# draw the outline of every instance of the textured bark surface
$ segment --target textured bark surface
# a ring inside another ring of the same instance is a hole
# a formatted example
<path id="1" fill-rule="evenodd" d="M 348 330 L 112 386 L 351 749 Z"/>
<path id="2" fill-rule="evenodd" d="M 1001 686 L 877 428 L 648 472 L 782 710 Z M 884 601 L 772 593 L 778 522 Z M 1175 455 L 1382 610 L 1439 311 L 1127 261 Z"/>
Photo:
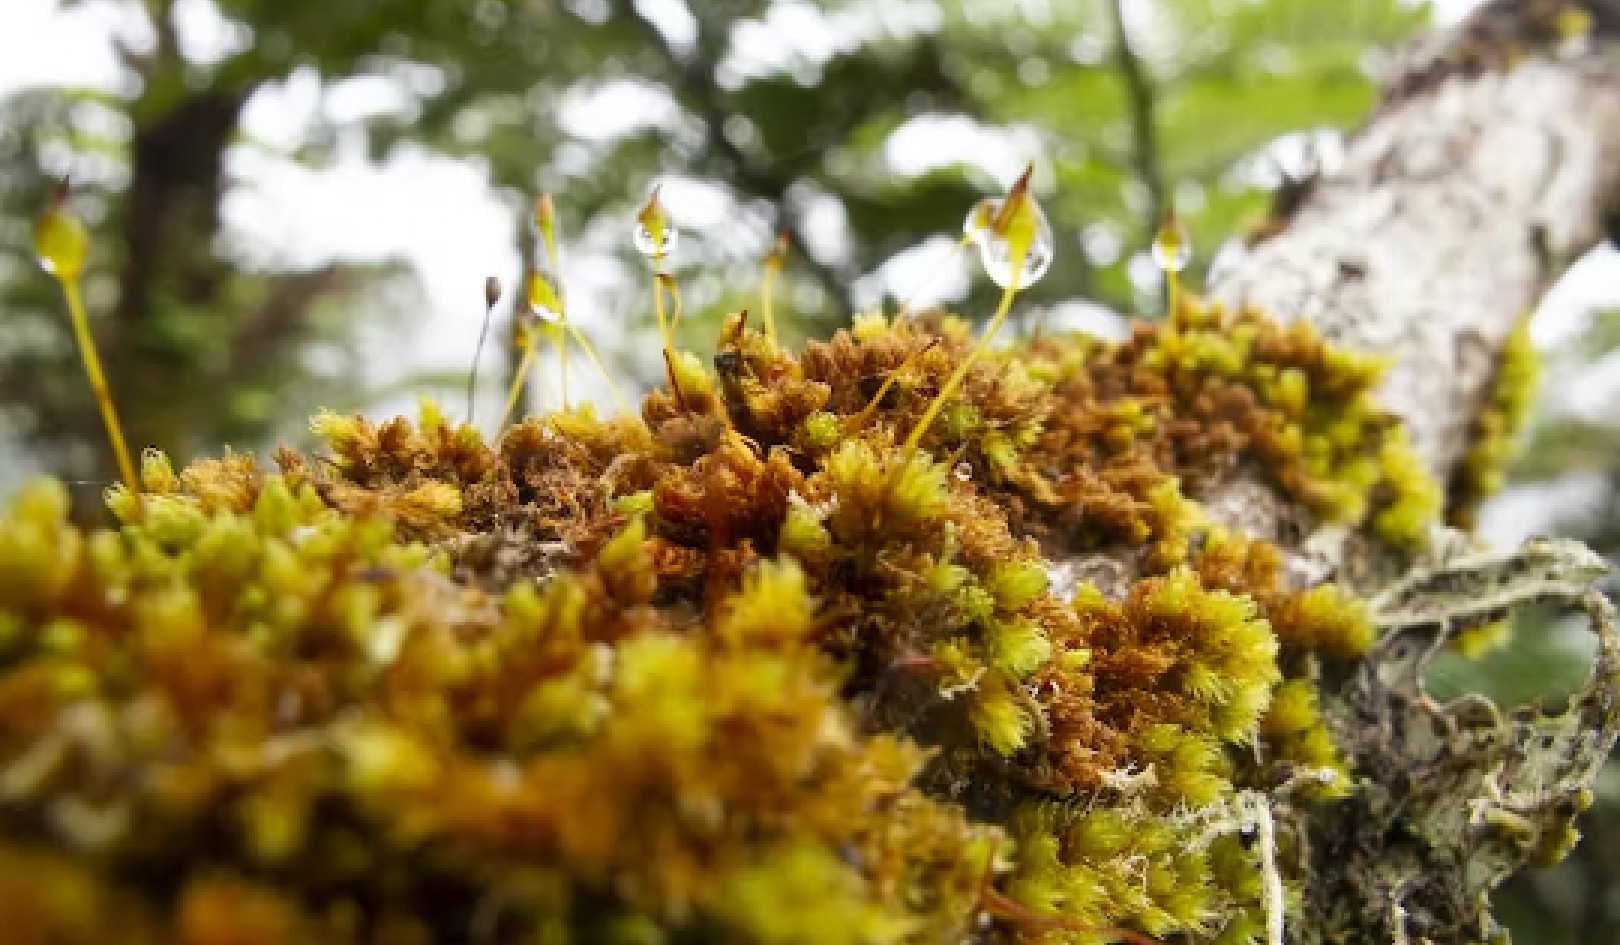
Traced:
<path id="1" fill-rule="evenodd" d="M 1388 357 L 1384 404 L 1407 425 L 1416 452 L 1439 482 L 1450 482 L 1467 447 L 1470 425 L 1493 380 L 1505 338 L 1571 264 L 1612 231 L 1620 209 L 1620 0 L 1494 0 L 1456 28 L 1430 35 L 1407 50 L 1387 87 L 1383 103 L 1347 144 L 1343 163 L 1330 173 L 1294 186 L 1282 220 L 1211 287 L 1211 296 L 1232 305 L 1250 305 L 1277 319 L 1311 321 L 1334 343 Z M 1339 528 L 1318 528 L 1305 511 L 1281 498 L 1258 469 L 1239 468 L 1231 479 L 1196 495 L 1213 520 L 1274 542 L 1287 551 L 1298 582 L 1311 583 L 1332 576 L 1361 589 L 1374 589 L 1402 567 Z M 1104 553 L 1057 557 L 1050 570 L 1055 585 L 1072 588 L 1089 579 L 1106 589 L 1129 586 L 1135 564 Z"/>
<path id="2" fill-rule="evenodd" d="M 1600 240 L 1620 196 L 1620 36 L 1610 35 L 1608 4 L 1590 5 L 1588 31 L 1536 45 L 1545 2 L 1489 4 L 1468 24 L 1412 50 L 1384 105 L 1348 144 L 1342 167 L 1319 181 L 1280 236 L 1258 246 L 1213 291 L 1227 302 L 1252 304 L 1277 318 L 1310 320 L 1335 342 L 1388 355 L 1393 363 L 1386 385 L 1387 404 L 1407 422 L 1417 451 L 1444 482 L 1465 448 L 1469 421 L 1494 370 L 1496 354 L 1517 319 L 1531 310 L 1566 267 Z"/>
<path id="3" fill-rule="evenodd" d="M 1212 516 L 1290 548 L 1302 583 L 1332 575 L 1362 587 L 1385 586 L 1373 603 L 1381 641 L 1360 665 L 1322 681 L 1326 705 L 1359 777 L 1351 798 L 1325 808 L 1292 808 L 1285 785 L 1271 794 L 1277 820 L 1293 837 L 1307 880 L 1300 909 L 1288 920 L 1288 942 L 1464 943 L 1506 940 L 1490 913 L 1489 893 L 1517 869 L 1555 857 L 1616 739 L 1620 658 L 1610 606 L 1590 586 L 1606 568 L 1580 546 L 1538 541 L 1510 554 L 1478 554 L 1456 533 L 1439 534 L 1428 558 L 1390 584 L 1390 563 L 1370 548 L 1345 544 L 1338 530 L 1318 529 L 1255 476 L 1242 474 L 1201 497 Z M 1256 247 L 1213 289 L 1216 297 L 1285 319 L 1308 319 L 1335 342 L 1390 358 L 1384 402 L 1405 421 L 1420 459 L 1441 482 L 1449 481 L 1467 447 L 1471 421 L 1489 389 L 1506 336 L 1572 262 L 1606 236 L 1620 204 L 1620 3 L 1497 0 L 1454 31 L 1432 37 L 1409 52 L 1378 111 L 1349 143 L 1342 166 L 1316 182 L 1277 235 Z M 1478 696 L 1439 706 L 1423 692 L 1423 671 L 1451 637 L 1536 600 L 1583 608 L 1601 639 L 1597 663 L 1587 684 L 1561 713 L 1529 708 L 1507 713 Z M 1098 572 L 1096 563 L 1065 562 L 1055 573 Z"/>
<path id="4" fill-rule="evenodd" d="M 1608 570 L 1601 558 L 1574 542 L 1533 541 L 1515 553 L 1460 554 L 1439 565 L 1416 569 L 1373 600 L 1381 640 L 1350 676 L 1329 687 L 1329 714 L 1360 778 L 1356 792 L 1345 802 L 1294 814 L 1310 877 L 1293 942 L 1474 943 L 1506 940 L 1490 911 L 1490 893 L 1520 868 L 1556 862 L 1576 839 L 1570 821 L 1593 802 L 1590 790 L 1620 733 L 1620 652 L 1612 606 L 1591 585 Z M 1441 706 L 1425 694 L 1422 682 L 1429 664 L 1458 632 L 1500 620 L 1515 607 L 1533 603 L 1581 607 L 1599 638 L 1598 656 L 1588 680 L 1560 712 L 1536 706 L 1504 711 L 1482 696 L 1468 695 Z"/>

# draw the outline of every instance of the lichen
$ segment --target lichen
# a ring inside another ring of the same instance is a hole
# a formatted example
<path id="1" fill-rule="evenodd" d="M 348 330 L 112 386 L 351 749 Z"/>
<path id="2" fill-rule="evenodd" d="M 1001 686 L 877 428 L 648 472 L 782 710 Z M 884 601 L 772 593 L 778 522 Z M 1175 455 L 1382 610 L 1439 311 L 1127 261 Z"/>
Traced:
<path id="1" fill-rule="evenodd" d="M 317 416 L 324 455 L 281 451 L 274 474 L 239 454 L 175 469 L 158 453 L 143 458 L 140 502 L 122 488 L 108 497 L 122 527 L 88 534 L 69 525 L 60 487 L 27 490 L 0 524 L 0 902 L 45 941 L 81 941 L 85 914 L 121 917 L 132 941 L 175 942 L 1100 942 L 1271 942 L 1312 888 L 1297 827 L 1357 796 L 1364 763 L 1335 719 L 1336 691 L 1375 643 L 1375 611 L 1346 587 L 1291 576 L 1280 548 L 1209 522 L 1198 501 L 1240 472 L 1258 475 L 1307 512 L 1406 558 L 1428 541 L 1439 497 L 1372 396 L 1380 365 L 1330 347 L 1307 328 L 1188 299 L 1120 344 L 1051 336 L 971 361 L 965 324 L 939 313 L 895 321 L 872 316 L 794 356 L 738 316 L 726 320 L 712 366 L 680 352 L 636 419 L 577 408 L 523 420 L 492 443 L 427 402 L 415 420 Z M 1055 587 L 1052 556 L 1108 552 L 1130 563 L 1116 586 Z M 28 897 L 19 886 L 37 874 L 52 894 Z M 1544 859 L 1564 842 L 1549 832 L 1535 845 Z"/>

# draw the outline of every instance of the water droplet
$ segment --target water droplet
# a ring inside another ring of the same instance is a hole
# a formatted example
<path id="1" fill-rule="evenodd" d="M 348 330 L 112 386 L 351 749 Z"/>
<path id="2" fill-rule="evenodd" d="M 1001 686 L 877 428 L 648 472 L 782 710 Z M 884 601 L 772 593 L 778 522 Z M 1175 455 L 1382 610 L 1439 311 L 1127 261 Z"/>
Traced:
<path id="1" fill-rule="evenodd" d="M 635 246 L 640 253 L 657 261 L 669 256 L 674 250 L 678 241 L 678 231 L 670 222 L 659 200 L 659 192 L 656 187 L 638 214 L 633 239 Z"/>
<path id="2" fill-rule="evenodd" d="M 643 224 L 638 223 L 634 235 L 634 244 L 637 250 L 644 255 L 653 258 L 667 258 L 674 250 L 678 241 L 678 230 L 667 224 L 663 227 L 661 239 L 655 237 L 653 231 Z"/>
<path id="3" fill-rule="evenodd" d="M 1173 214 L 1169 214 L 1166 218 L 1154 240 L 1151 250 L 1153 261 L 1165 272 L 1178 273 L 1184 270 L 1191 261 L 1192 251 L 1191 239 L 1185 228 Z"/>
<path id="4" fill-rule="evenodd" d="M 545 322 L 554 323 L 562 319 L 563 306 L 560 287 L 549 274 L 532 269 L 526 276 L 524 301 L 529 314 Z"/>
<path id="5" fill-rule="evenodd" d="M 968 482 L 972 480 L 973 476 L 973 468 L 971 462 L 963 461 L 956 464 L 953 470 L 953 475 L 959 482 Z"/>
<path id="6" fill-rule="evenodd" d="M 37 219 L 33 233 L 34 250 L 39 265 L 47 272 L 61 279 L 75 279 L 83 272 L 88 252 L 89 236 L 82 222 L 61 202 L 59 201 Z"/>
<path id="7" fill-rule="evenodd" d="M 999 286 L 1005 288 L 1012 284 L 1015 266 L 1013 241 L 1004 233 L 997 233 L 996 226 L 1004 211 L 1004 200 L 996 198 L 986 198 L 975 205 L 964 222 L 964 233 L 975 246 L 987 275 Z M 1024 209 L 1015 212 L 1025 216 L 1021 223 L 1030 230 L 1029 243 L 1018 274 L 1017 288 L 1026 288 L 1042 278 L 1053 262 L 1055 245 L 1051 227 L 1040 207 L 1028 195 L 1020 197 Z"/>

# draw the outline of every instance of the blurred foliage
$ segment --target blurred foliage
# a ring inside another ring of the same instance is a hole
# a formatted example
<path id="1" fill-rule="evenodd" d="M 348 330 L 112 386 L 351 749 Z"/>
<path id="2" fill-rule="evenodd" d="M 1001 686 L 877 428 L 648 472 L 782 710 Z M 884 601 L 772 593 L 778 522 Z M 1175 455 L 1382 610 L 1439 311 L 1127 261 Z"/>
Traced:
<path id="1" fill-rule="evenodd" d="M 1110 0 L 562 0 L 63 0 L 70 5 L 101 5 L 146 26 L 118 50 L 125 77 L 117 91 L 64 89 L 15 93 L 0 108 L 0 306 L 9 328 L 0 342 L 0 408 L 49 468 L 70 476 L 98 477 L 95 411 L 68 363 L 72 348 L 52 290 L 25 255 L 26 222 L 43 203 L 49 174 L 72 172 L 78 206 L 99 233 L 89 294 L 133 440 L 188 455 L 227 440 L 251 446 L 279 433 L 277 423 L 354 386 L 357 290 L 400 274 L 333 266 L 298 272 L 248 267 L 222 226 L 219 200 L 235 186 L 226 159 L 232 148 L 280 148 L 242 135 L 247 104 L 290 81 L 317 80 L 324 93 L 380 88 L 390 104 L 344 119 L 321 107 L 284 157 L 321 167 L 358 134 L 378 161 L 402 146 L 479 160 L 517 216 L 540 188 L 559 193 L 563 227 L 577 252 L 629 254 L 620 229 L 587 222 L 624 219 L 655 180 L 676 181 L 720 197 L 728 225 L 691 233 L 679 257 L 688 299 L 708 309 L 749 305 L 758 261 L 779 228 L 793 241 L 783 318 L 793 334 L 821 333 L 894 288 L 873 277 L 888 260 L 936 234 L 953 234 L 976 196 L 1002 189 L 1024 159 L 1037 163 L 1036 191 L 1054 217 L 1062 262 L 1025 301 L 1025 324 L 1061 300 L 1152 303 L 1156 286 L 1142 250 L 1159 211 L 1173 199 L 1192 230 L 1204 265 L 1219 241 L 1259 220 L 1280 177 L 1269 154 L 1309 164 L 1308 149 L 1273 147 L 1283 136 L 1344 128 L 1367 113 L 1385 52 L 1427 19 L 1424 5 L 1400 0 L 1344 0 L 1329 17 L 1312 0 L 1154 0 L 1117 6 Z M 187 25 L 212 19 L 233 42 L 202 57 Z M 626 282 L 613 299 L 616 310 L 645 311 L 645 284 Z M 625 94 L 656 105 L 644 117 L 625 113 Z M 988 311 L 988 287 L 976 287 L 966 309 Z M 897 162 L 896 142 L 915 141 L 920 128 L 930 133 Z M 617 339 L 622 360 L 645 336 Z"/>

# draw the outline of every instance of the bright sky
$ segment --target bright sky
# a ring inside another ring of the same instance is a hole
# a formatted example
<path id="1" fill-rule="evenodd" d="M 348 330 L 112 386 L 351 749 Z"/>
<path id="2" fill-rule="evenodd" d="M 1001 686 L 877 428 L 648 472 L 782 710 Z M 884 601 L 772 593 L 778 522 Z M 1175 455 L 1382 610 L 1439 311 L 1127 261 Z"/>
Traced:
<path id="1" fill-rule="evenodd" d="M 427 302 L 422 321 L 395 338 L 383 339 L 374 384 L 419 371 L 460 369 L 471 360 L 484 276 L 516 271 L 514 210 L 495 200 L 479 165 L 404 148 L 381 167 L 368 164 L 359 141 L 340 142 L 337 161 L 319 171 L 303 167 L 283 156 L 321 109 L 334 119 L 398 105 L 398 92 L 360 80 L 324 90 L 310 75 L 298 76 L 253 100 L 245 117 L 247 137 L 259 146 L 236 148 L 229 169 L 239 184 L 226 200 L 225 218 L 243 258 L 266 265 L 304 267 L 335 259 L 364 262 L 398 259 L 410 262 L 420 275 Z M 116 88 L 122 77 L 110 45 L 114 39 L 137 47 L 151 43 L 143 21 L 126 2 L 88 0 L 63 10 L 57 0 L 0 0 L 0 97 L 22 88 L 67 85 Z M 974 157 L 1015 168 L 1025 160 L 1020 142 L 965 128 L 934 128 L 915 123 L 890 142 L 888 157 L 897 169 L 922 170 L 944 145 L 975 140 Z M 1544 341 L 1574 330 L 1593 301 L 1618 299 L 1612 274 L 1620 265 L 1609 251 L 1601 260 L 1590 261 L 1561 286 L 1536 328 Z M 600 130 L 603 114 L 621 114 L 629 124 L 669 125 L 675 106 L 660 89 L 619 88 L 611 107 L 586 95 L 564 101 L 562 119 L 567 127 L 570 111 L 585 116 Z M 180 0 L 182 48 L 196 60 L 216 58 L 243 41 L 219 15 L 212 0 Z M 610 265 L 578 259 L 570 268 L 570 309 L 587 326 L 604 321 L 602 292 L 620 277 Z M 672 211 L 688 225 L 726 232 L 732 210 L 696 188 L 678 184 L 665 192 Z M 882 275 L 892 285 L 915 285 L 936 255 L 926 244 L 896 258 Z M 886 29 L 923 29 L 937 10 L 930 0 L 894 0 Z M 687 14 L 679 0 L 644 0 L 677 35 Z M 1436 18 L 1450 22 L 1463 16 L 1479 0 L 1435 0 Z M 804 23 L 775 23 L 774 15 L 755 31 L 781 25 L 783 43 L 810 35 Z M 836 244 L 840 224 L 835 206 L 823 221 L 824 239 Z M 0 491 L 19 471 L 0 468 Z M 770 36 L 755 36 L 750 48 L 768 48 Z M 937 288 L 947 295 L 961 289 L 946 280 Z M 810 213 L 812 241 L 817 238 L 817 213 Z M 740 61 L 733 65 L 744 74 L 756 64 Z M 494 392 L 482 411 L 495 411 Z M 378 409 L 398 409 L 407 403 L 389 403 Z"/>

